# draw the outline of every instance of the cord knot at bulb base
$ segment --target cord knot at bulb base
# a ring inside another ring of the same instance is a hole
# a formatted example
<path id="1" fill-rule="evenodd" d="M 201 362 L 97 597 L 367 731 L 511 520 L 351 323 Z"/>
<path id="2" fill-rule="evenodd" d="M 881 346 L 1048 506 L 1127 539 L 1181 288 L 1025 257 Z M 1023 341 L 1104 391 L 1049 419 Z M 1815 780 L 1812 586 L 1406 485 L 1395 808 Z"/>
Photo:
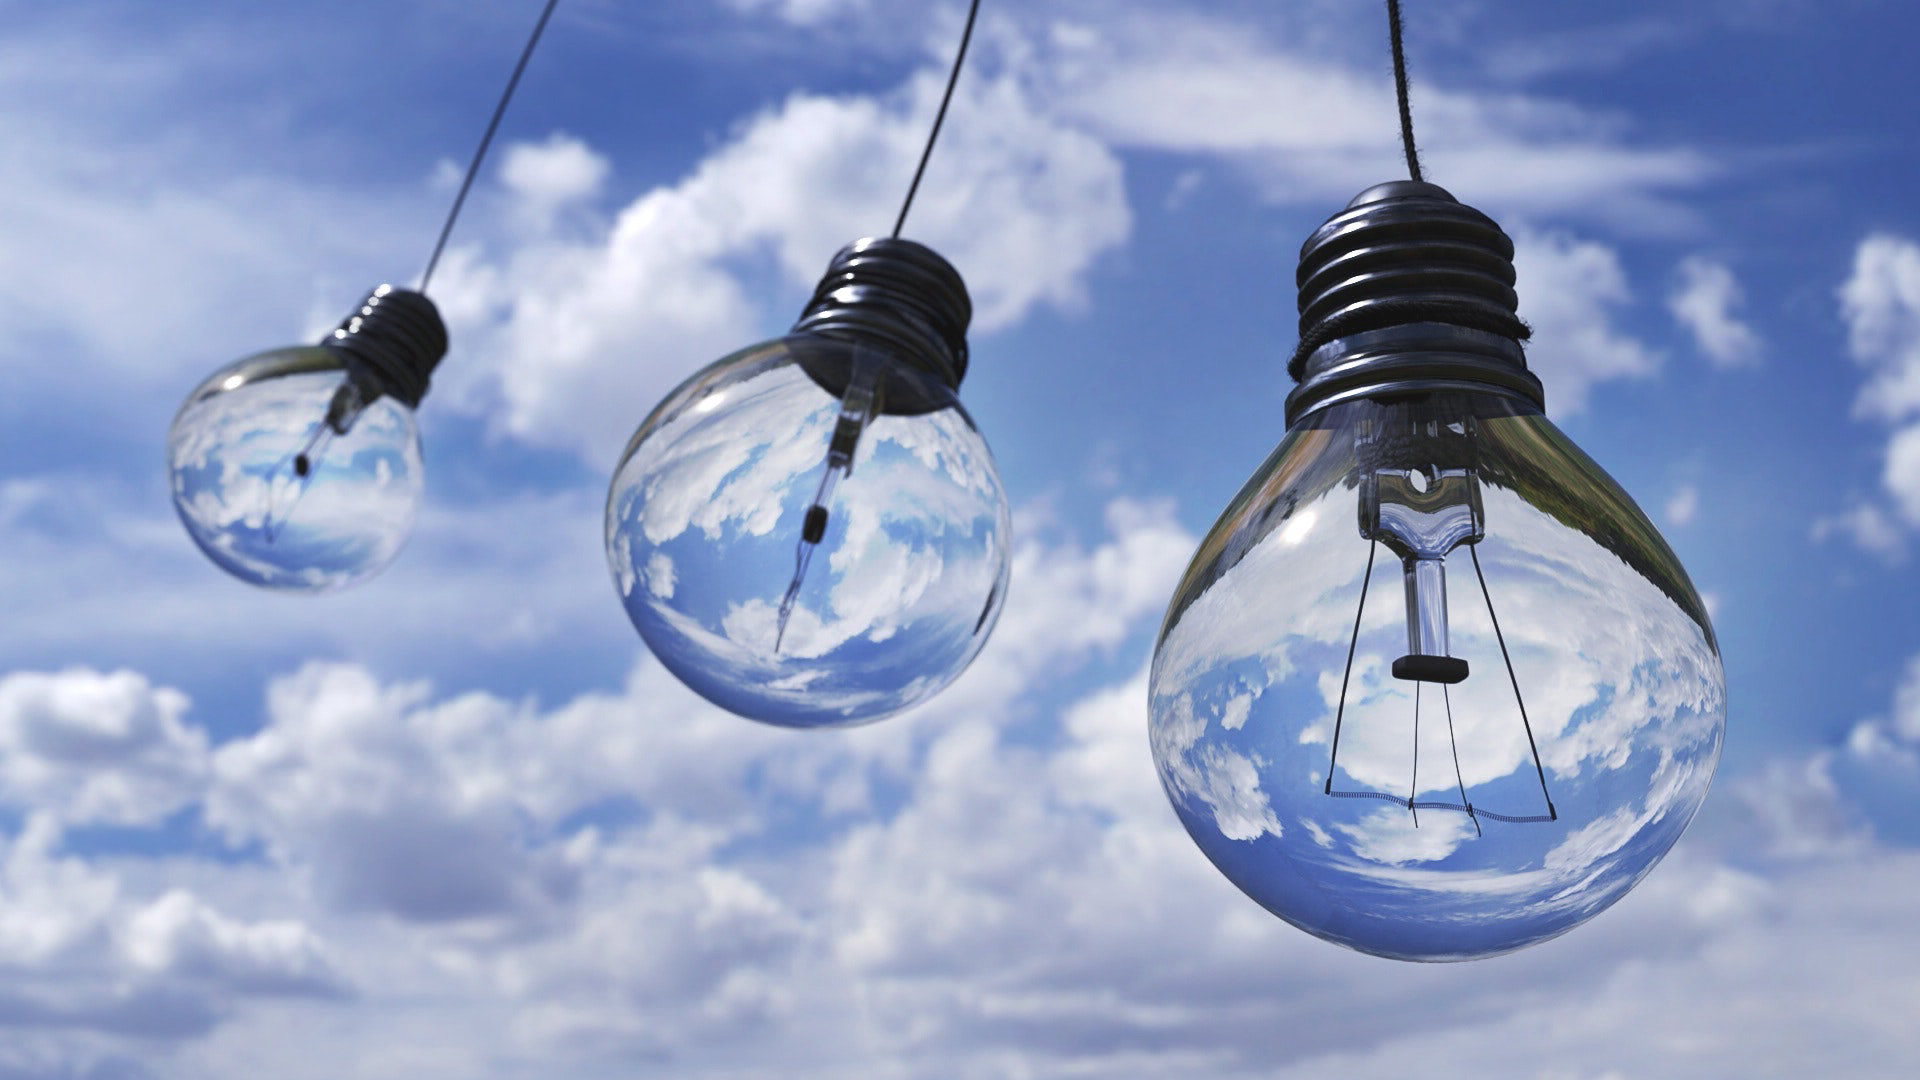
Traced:
<path id="1" fill-rule="evenodd" d="M 1316 230 L 1303 245 L 1297 272 L 1300 341 L 1288 369 L 1298 385 L 1288 398 L 1287 424 L 1323 407 L 1358 397 L 1399 396 L 1453 389 L 1480 390 L 1518 397 L 1543 408 L 1544 396 L 1538 378 L 1528 371 L 1520 344 L 1531 332 L 1517 314 L 1512 241 L 1489 216 L 1462 204 L 1440 186 L 1418 181 L 1395 181 L 1368 188 Z"/>
<path id="2" fill-rule="evenodd" d="M 383 284 L 371 291 L 356 311 L 319 342 L 323 346 L 346 354 L 350 373 L 367 391 L 368 399 L 385 393 L 411 408 L 417 408 L 428 388 L 431 373 L 446 353 L 449 342 L 447 331 L 435 305 L 424 294 Z"/>

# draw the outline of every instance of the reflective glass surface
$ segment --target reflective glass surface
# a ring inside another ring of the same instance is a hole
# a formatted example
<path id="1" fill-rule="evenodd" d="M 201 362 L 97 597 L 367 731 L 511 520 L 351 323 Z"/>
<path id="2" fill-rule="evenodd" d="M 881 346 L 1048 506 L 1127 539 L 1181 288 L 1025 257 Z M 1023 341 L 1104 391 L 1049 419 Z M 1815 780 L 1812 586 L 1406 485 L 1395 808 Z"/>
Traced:
<path id="1" fill-rule="evenodd" d="M 1358 401 L 1315 413 L 1291 431 L 1204 541 L 1173 600 L 1156 649 L 1151 678 L 1151 743 L 1164 788 L 1189 833 L 1221 871 L 1272 913 L 1327 940 L 1383 956 L 1414 960 L 1461 960 L 1509 951 L 1565 932 L 1618 900 L 1670 849 L 1704 798 L 1720 751 L 1726 708 L 1721 660 L 1705 609 L 1677 560 L 1633 501 L 1541 414 L 1501 399 L 1453 393 L 1393 404 Z"/>
<path id="2" fill-rule="evenodd" d="M 422 495 L 422 459 L 414 412 L 389 397 L 380 397 L 363 409 L 344 435 L 322 430 L 330 403 L 346 376 L 336 353 L 317 347 L 295 347 L 258 354 L 215 373 L 191 394 L 173 421 L 168 444 L 172 495 L 181 519 L 200 548 L 222 568 L 248 583 L 283 590 L 321 591 L 353 584 L 377 573 L 393 560 L 409 535 Z M 311 445 L 304 476 L 299 466 L 300 454 Z"/>
<path id="3" fill-rule="evenodd" d="M 686 684 L 721 707 L 754 719 L 794 727 L 839 726 L 871 721 L 923 701 L 953 680 L 979 652 L 999 615 L 1009 571 L 1009 516 L 997 471 L 985 442 L 951 391 L 883 354 L 855 358 L 852 345 L 798 334 L 743 350 L 703 370 L 670 395 L 639 428 L 615 474 L 606 511 L 606 542 L 610 565 L 628 614 L 655 655 Z M 805 544 L 810 519 L 818 527 L 817 544 Z M 854 441 L 846 428 L 867 416 Z"/>

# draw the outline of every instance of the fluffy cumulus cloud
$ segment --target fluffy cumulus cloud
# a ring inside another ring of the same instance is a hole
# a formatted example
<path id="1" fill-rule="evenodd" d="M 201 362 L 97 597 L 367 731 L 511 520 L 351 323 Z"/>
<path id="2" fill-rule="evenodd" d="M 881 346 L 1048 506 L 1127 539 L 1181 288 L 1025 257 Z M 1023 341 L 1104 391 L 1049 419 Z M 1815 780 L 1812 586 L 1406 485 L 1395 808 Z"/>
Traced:
<path id="1" fill-rule="evenodd" d="M 1679 264 L 1676 281 L 1667 299 L 1668 310 L 1693 336 L 1696 346 L 1716 368 L 1731 368 L 1750 365 L 1758 361 L 1761 345 L 1758 333 L 1735 313 L 1744 301 L 1744 293 L 1731 268 L 1719 261 L 1697 255 L 1686 258 Z"/>
<path id="2" fill-rule="evenodd" d="M 1866 236 L 1856 247 L 1851 273 L 1839 290 L 1840 311 L 1848 331 L 1847 345 L 1850 356 L 1867 374 L 1854 406 L 1857 418 L 1884 426 L 1888 434 L 1882 458 L 1881 484 L 1887 503 L 1859 502 L 1846 512 L 1815 524 L 1815 537 L 1837 532 L 1849 534 L 1862 546 L 1891 556 L 1904 550 L 1902 530 L 1920 529 L 1920 245 L 1905 237 L 1883 233 Z"/>
<path id="3" fill-rule="evenodd" d="M 270 681 L 262 726 L 200 753 L 190 802 L 231 853 L 220 862 L 182 852 L 134 862 L 80 858 L 52 815 L 37 812 L 0 849 L 0 1026 L 25 1026 L 0 1063 L 26 1075 L 100 1075 L 137 1056 L 155 1076 L 516 1075 L 531 1069 L 597 1079 L 662 1069 L 675 1075 L 1148 1077 L 1372 1074 L 1414 1059 L 1456 1077 L 1543 1067 L 1753 1075 L 1847 1047 L 1864 1062 L 1920 1052 L 1909 1028 L 1873 1023 L 1865 996 L 1920 994 L 1902 899 L 1920 882 L 1920 864 L 1860 833 L 1820 769 L 1793 765 L 1722 797 L 1718 813 L 1747 831 L 1682 847 L 1633 897 L 1570 937 L 1485 965 L 1396 968 L 1315 941 L 1266 915 L 1213 872 L 1170 813 L 1146 748 L 1145 668 L 1118 648 L 1141 641 L 1195 542 L 1161 505 L 1116 501 L 1104 536 L 1091 543 L 1041 526 L 1018 552 L 1022 575 L 996 639 L 970 674 L 929 707 L 870 728 L 821 737 L 759 727 L 715 711 L 643 661 L 625 686 L 550 706 L 380 679 L 359 666 L 316 663 Z M 51 677 L 168 707 L 188 746 L 203 737 L 179 696 L 125 675 Z M 1792 1005 L 1794 1019 L 1756 1046 L 1737 1017 L 1774 1014 Z M 1063 675 L 1107 671 L 1085 691 L 1056 692 Z M 178 772 L 162 758 L 120 755 L 162 778 Z M 1790 970 L 1791 996 L 1755 973 Z M 1909 739 L 1905 699 L 1887 735 Z M 1834 882 L 1846 882 L 1847 910 L 1831 911 Z"/>
<path id="4" fill-rule="evenodd" d="M 1523 229 L 1515 231 L 1515 268 L 1521 315 L 1533 326 L 1534 334 L 1529 346 L 1528 363 L 1544 384 L 1549 412 L 1559 416 L 1584 410 L 1591 387 L 1608 380 L 1649 377 L 1658 370 L 1662 357 L 1618 326 L 1616 320 L 1633 299 L 1618 253 L 1609 245 L 1559 232 L 1539 232 Z"/>
<path id="5" fill-rule="evenodd" d="M 1909 767 L 1920 767 L 1920 656 L 1914 656 L 1906 666 L 1887 715 L 1861 721 L 1851 731 L 1847 744 L 1848 751 L 1865 762 L 1895 763 Z"/>
<path id="6" fill-rule="evenodd" d="M 1394 93 L 1372 65 L 1378 26 L 1323 5 L 1275 18 L 1282 31 L 1263 35 L 1231 19 L 1139 4 L 1122 20 L 1103 9 L 1086 21 L 1056 20 L 1047 32 L 1051 76 L 1066 110 L 1118 145 L 1201 154 L 1226 162 L 1277 200 L 1337 205 L 1367 186 L 1406 175 L 1394 133 Z M 1524 95 L 1457 91 L 1440 81 L 1421 83 L 1416 111 L 1430 176 L 1464 200 L 1491 212 L 1584 217 L 1619 222 L 1677 224 L 1687 217 L 1676 196 L 1713 174 L 1714 163 L 1693 148 L 1635 145 L 1612 120 L 1554 100 Z M 1340 60 L 1349 36 L 1367 42 L 1366 67 Z"/>
<path id="7" fill-rule="evenodd" d="M 1856 247 L 1851 275 L 1839 290 L 1841 313 L 1847 324 L 1849 353 L 1867 372 L 1867 381 L 1856 402 L 1857 415 L 1894 424 L 1920 415 L 1920 245 L 1907 238 L 1884 233 L 1868 236 Z"/>
<path id="8" fill-rule="evenodd" d="M 0 1075 L 149 1077 L 153 1052 L 201 1040 L 240 1004 L 348 999 L 354 991 L 334 965 L 328 946 L 300 919 L 285 917 L 251 919 L 229 914 L 187 889 L 149 890 L 92 861 L 63 851 L 68 839 L 52 817 L 36 814 L 0 843 L 0 969 L 8 974 L 0 995 Z"/>
<path id="9" fill-rule="evenodd" d="M 578 138 L 556 131 L 542 143 L 522 143 L 508 147 L 502 157 L 499 172 L 501 184 L 516 197 L 518 209 L 530 216 L 529 225 L 540 232 L 552 228 L 554 214 L 565 207 L 582 203 L 598 194 L 610 171 L 609 163 Z"/>
<path id="10" fill-rule="evenodd" d="M 189 702 L 179 691 L 151 685 L 144 677 L 129 670 L 106 674 L 84 669 L 72 669 L 57 673 L 18 672 L 0 678 L 0 804 L 32 808 L 70 823 L 153 824 L 197 796 L 207 771 L 206 733 L 181 721 Z"/>
<path id="11" fill-rule="evenodd" d="M 497 258 L 469 248 L 455 253 L 443 273 L 443 305 L 457 333 L 477 344 L 468 368 L 446 380 L 456 395 L 494 410 L 503 429 L 532 441 L 578 449 L 593 461 L 609 461 L 658 396 L 703 365 L 789 324 L 833 252 L 856 238 L 882 234 L 910 178 L 945 79 L 928 70 L 884 97 L 796 95 L 753 118 L 680 183 L 644 193 L 584 237 L 558 226 L 523 236 Z M 933 246 L 960 270 L 973 297 L 975 333 L 989 333 L 1016 321 L 1038 304 L 1072 307 L 1082 301 L 1081 279 L 1096 258 L 1125 240 L 1132 226 L 1119 161 L 1103 143 L 1046 113 L 1016 73 L 981 71 L 963 85 L 905 235 Z M 526 219 L 546 224 L 593 193 L 606 166 L 589 148 L 557 136 L 544 145 L 510 148 L 506 180 Z M 736 268 L 769 259 L 797 307 L 774 312 L 744 286 Z"/>

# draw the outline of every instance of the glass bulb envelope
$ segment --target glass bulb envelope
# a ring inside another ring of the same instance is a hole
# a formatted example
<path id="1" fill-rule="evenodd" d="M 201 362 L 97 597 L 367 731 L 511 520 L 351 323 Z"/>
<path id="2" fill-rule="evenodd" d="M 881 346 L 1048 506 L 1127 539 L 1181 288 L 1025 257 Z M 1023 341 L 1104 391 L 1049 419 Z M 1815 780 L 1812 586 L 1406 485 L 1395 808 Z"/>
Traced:
<path id="1" fill-rule="evenodd" d="M 870 344 L 817 334 L 796 333 L 733 353 L 693 376 L 663 401 L 634 434 L 616 471 L 606 509 L 606 544 L 612 572 L 630 618 L 656 656 L 686 684 L 718 705 L 753 719 L 790 727 L 842 726 L 875 720 L 924 700 L 952 681 L 981 649 L 998 617 L 1009 573 L 1009 515 L 997 470 L 983 438 L 949 386 Z"/>
<path id="2" fill-rule="evenodd" d="M 1726 711 L 1722 666 L 1707 612 L 1676 557 L 1630 498 L 1532 405 L 1504 396 L 1454 391 L 1383 400 L 1360 398 L 1330 405 L 1299 420 L 1207 536 L 1177 592 L 1162 629 L 1151 673 L 1151 742 L 1162 783 L 1188 833 L 1226 876 L 1271 912 L 1318 936 L 1368 953 L 1408 960 L 1458 960 L 1507 952 L 1567 931 L 1618 900 L 1668 851 L 1704 799 L 1720 751 Z"/>
<path id="3" fill-rule="evenodd" d="M 346 353 L 317 345 L 265 351 L 215 372 L 189 395 L 174 419 L 167 442 L 171 491 L 178 514 L 201 551 L 231 574 L 258 586 L 291 591 L 322 591 L 350 585 L 376 574 L 395 558 L 409 534 L 423 495 L 421 446 L 413 410 L 390 395 L 366 395 L 348 373 Z"/>

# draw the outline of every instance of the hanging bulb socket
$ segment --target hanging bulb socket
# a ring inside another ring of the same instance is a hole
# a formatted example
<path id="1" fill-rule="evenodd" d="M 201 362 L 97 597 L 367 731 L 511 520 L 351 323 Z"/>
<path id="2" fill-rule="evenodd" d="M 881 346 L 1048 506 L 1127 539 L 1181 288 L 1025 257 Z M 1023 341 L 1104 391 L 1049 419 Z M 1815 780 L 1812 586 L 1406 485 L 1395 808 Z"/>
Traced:
<path id="1" fill-rule="evenodd" d="M 792 335 L 812 335 L 883 350 L 940 383 L 949 391 L 957 390 L 969 365 L 966 332 L 971 316 L 971 302 L 963 280 L 951 264 L 927 246 L 897 238 L 865 238 L 847 245 L 833 257 L 813 296 L 793 328 Z M 800 361 L 817 384 L 836 397 L 846 392 L 845 364 L 813 363 L 804 350 Z M 889 392 L 881 411 L 899 415 L 915 415 L 935 406 L 918 401 L 913 393 Z"/>
<path id="2" fill-rule="evenodd" d="M 1297 385 L 1286 402 L 1288 427 L 1311 412 L 1354 398 L 1386 399 L 1458 389 L 1508 395 L 1543 408 L 1542 384 L 1527 368 L 1521 343 L 1531 331 L 1518 316 L 1512 241 L 1490 217 L 1461 203 L 1440 186 L 1418 181 L 1393 181 L 1366 189 L 1315 231 L 1303 245 L 1297 273 L 1300 343 L 1288 367 Z"/>
<path id="3" fill-rule="evenodd" d="M 356 311 L 321 341 L 320 345 L 346 354 L 349 371 L 370 400 L 384 393 L 411 408 L 417 408 L 427 391 L 431 372 L 444 356 L 450 340 L 435 305 L 425 294 L 384 284 L 372 290 Z"/>

